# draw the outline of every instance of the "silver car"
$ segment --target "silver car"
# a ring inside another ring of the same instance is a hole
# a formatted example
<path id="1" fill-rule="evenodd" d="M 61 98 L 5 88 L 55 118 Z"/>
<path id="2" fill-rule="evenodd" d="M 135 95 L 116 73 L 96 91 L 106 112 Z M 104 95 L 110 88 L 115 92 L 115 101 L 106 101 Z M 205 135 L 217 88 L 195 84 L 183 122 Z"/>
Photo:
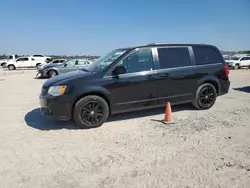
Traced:
<path id="1" fill-rule="evenodd" d="M 39 73 L 41 77 L 46 77 L 50 78 L 57 75 L 72 71 L 84 68 L 91 64 L 91 61 L 90 61 L 86 59 L 71 59 L 58 66 L 59 65 L 55 66 L 51 65 L 40 69 L 38 71 L 38 75 Z"/>

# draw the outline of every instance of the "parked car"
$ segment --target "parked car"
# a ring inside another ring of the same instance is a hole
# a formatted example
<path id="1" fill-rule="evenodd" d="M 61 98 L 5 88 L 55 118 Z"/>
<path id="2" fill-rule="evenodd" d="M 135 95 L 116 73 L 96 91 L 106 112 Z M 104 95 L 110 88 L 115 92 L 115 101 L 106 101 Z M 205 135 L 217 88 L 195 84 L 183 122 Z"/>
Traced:
<path id="1" fill-rule="evenodd" d="M 218 96 L 228 93 L 230 84 L 229 77 L 229 69 L 225 62 L 221 53 L 214 45 L 188 44 L 149 44 L 151 45 L 140 46 L 129 48 L 117 49 L 100 58 L 84 69 L 57 76 L 49 79 L 43 84 L 40 96 L 41 112 L 45 115 L 53 116 L 60 120 L 68 120 L 73 119 L 78 126 L 84 128 L 92 128 L 100 126 L 106 121 L 109 115 L 130 111 L 154 108 L 167 105 L 165 104 L 170 101 L 172 105 L 184 103 L 192 103 L 195 108 L 202 110 L 211 108 L 214 104 Z"/>
<path id="2" fill-rule="evenodd" d="M 32 58 L 36 60 L 38 60 L 48 62 L 52 61 L 52 57 L 41 55 L 38 54 L 30 56 Z"/>
<path id="3" fill-rule="evenodd" d="M 239 69 L 243 67 L 249 67 L 250 65 L 250 56 L 236 56 L 232 57 L 228 60 L 226 60 L 227 65 L 231 68 L 235 69 Z"/>
<path id="4" fill-rule="evenodd" d="M 17 59 L 19 57 L 16 55 L 10 55 L 6 58 L 8 59 L 1 59 L 0 62 L 0 67 L 1 65 L 4 69 L 6 66 L 8 61 L 12 61 L 13 59 L 13 61 Z"/>
<path id="5" fill-rule="evenodd" d="M 52 78 L 50 77 L 56 76 L 60 74 L 65 73 L 76 70 L 83 68 L 91 64 L 91 62 L 85 59 L 72 59 L 74 60 L 69 60 L 60 65 L 56 66 L 52 65 L 45 66 L 37 71 L 41 74 L 41 77 L 47 77 Z"/>
<path id="6" fill-rule="evenodd" d="M 39 67 L 39 69 L 46 68 L 54 66 L 58 66 L 63 64 L 66 60 L 67 59 L 55 59 L 50 62 L 46 64 L 41 64 Z"/>
<path id="7" fill-rule="evenodd" d="M 18 59 L 12 61 L 8 61 L 6 66 L 7 66 L 9 70 L 15 70 L 17 68 L 29 68 L 36 67 L 36 68 L 40 67 L 38 66 L 47 62 L 40 60 L 36 60 L 30 57 L 21 57 L 17 58 Z"/>

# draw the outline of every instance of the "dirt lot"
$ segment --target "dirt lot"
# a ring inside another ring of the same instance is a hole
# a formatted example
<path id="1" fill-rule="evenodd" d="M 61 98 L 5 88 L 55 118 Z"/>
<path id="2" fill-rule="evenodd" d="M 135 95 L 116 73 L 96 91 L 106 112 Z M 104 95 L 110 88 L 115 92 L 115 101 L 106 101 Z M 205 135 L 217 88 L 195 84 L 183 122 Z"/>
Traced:
<path id="1" fill-rule="evenodd" d="M 100 187 L 113 187 L 124 188 L 143 187 L 147 188 L 160 187 L 190 187 L 194 188 L 211 187 L 225 188 L 250 186 L 250 71 L 244 70 L 231 71 L 231 88 L 229 94 L 218 98 L 216 104 L 212 109 L 205 111 L 196 111 L 189 105 L 173 106 L 175 125 L 165 125 L 153 120 L 161 120 L 164 116 L 164 109 L 159 109 L 134 113 L 128 113 L 111 117 L 108 122 L 99 128 L 90 130 L 83 130 L 75 128 L 71 123 L 46 120 L 40 115 L 38 97 L 42 83 L 46 80 L 39 80 L 33 79 L 37 72 L 33 71 L 19 71 L 19 74 L 4 75 L 0 76 L 0 123 L 0 184 L 2 188 L 18 187 L 33 188 L 70 187 L 74 188 L 81 187 L 91 188 Z"/>

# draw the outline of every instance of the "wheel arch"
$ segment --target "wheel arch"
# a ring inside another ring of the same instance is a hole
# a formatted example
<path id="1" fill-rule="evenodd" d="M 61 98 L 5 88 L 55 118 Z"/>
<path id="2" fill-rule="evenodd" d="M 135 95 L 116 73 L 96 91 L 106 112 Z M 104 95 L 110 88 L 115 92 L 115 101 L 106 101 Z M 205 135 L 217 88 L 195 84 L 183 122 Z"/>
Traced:
<path id="1" fill-rule="evenodd" d="M 5 65 L 3 64 L 7 65 L 7 62 L 1 62 L 1 66 Z"/>
<path id="2" fill-rule="evenodd" d="M 108 98 L 108 93 L 98 90 L 93 90 L 91 91 L 85 92 L 82 94 L 76 97 L 72 105 L 72 115 L 74 110 L 74 109 L 77 102 L 84 97 L 91 95 L 95 95 L 100 97 L 104 99 L 107 103 L 109 107 L 109 114 L 111 114 L 111 102 L 109 96 Z"/>
<path id="3" fill-rule="evenodd" d="M 212 76 L 206 76 L 208 77 L 203 77 L 198 83 L 196 89 L 197 90 L 199 86 L 201 86 L 203 84 L 208 83 L 212 84 L 215 88 L 218 95 L 220 93 L 221 87 L 220 83 L 216 77 Z"/>

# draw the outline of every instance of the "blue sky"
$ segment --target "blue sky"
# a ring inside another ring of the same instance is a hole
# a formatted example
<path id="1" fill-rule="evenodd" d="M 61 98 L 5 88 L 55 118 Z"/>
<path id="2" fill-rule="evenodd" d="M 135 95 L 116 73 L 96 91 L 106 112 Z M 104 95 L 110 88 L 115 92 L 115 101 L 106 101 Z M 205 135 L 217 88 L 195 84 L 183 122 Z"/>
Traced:
<path id="1" fill-rule="evenodd" d="M 222 50 L 250 50 L 250 0 L 159 0 L 128 0 L 124 1 L 120 0 L 65 0 L 3 0 L 1 2 L 0 21 L 1 25 L 0 30 L 0 54 L 30 54 L 39 53 L 43 54 L 74 55 L 86 54 L 95 55 L 102 55 L 115 48 L 139 45 L 155 42 L 178 43 L 205 43 L 214 44 Z"/>

